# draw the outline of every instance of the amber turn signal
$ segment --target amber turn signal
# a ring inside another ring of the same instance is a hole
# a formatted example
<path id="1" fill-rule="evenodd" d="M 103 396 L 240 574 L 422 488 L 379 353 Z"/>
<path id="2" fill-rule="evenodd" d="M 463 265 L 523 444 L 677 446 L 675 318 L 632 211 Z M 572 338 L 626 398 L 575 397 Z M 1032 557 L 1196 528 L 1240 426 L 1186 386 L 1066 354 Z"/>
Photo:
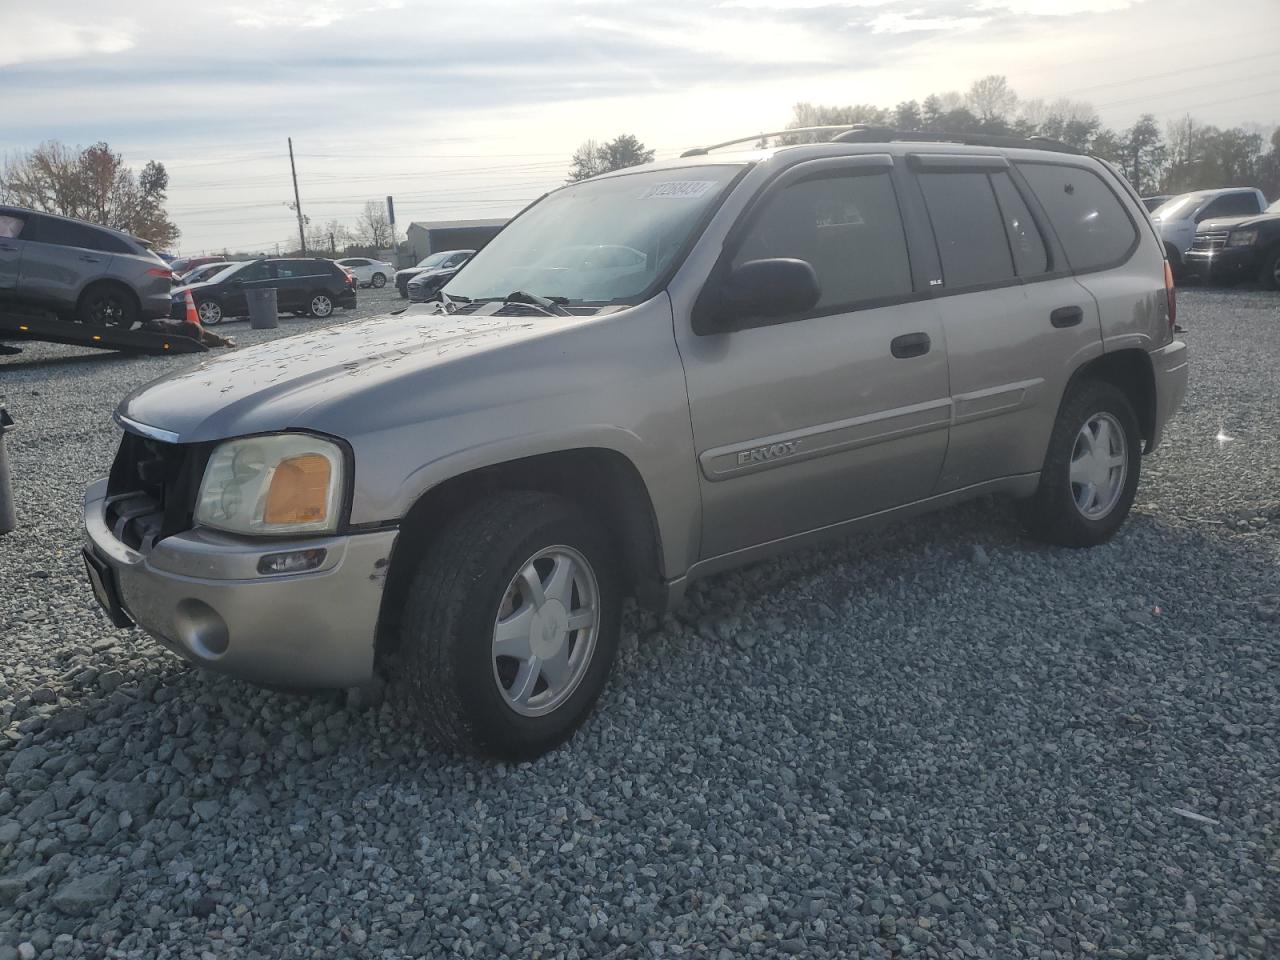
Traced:
<path id="1" fill-rule="evenodd" d="M 332 469 L 329 460 L 321 454 L 309 453 L 283 460 L 274 470 L 264 507 L 263 521 L 270 524 L 293 524 L 317 522 L 326 520 Z"/>

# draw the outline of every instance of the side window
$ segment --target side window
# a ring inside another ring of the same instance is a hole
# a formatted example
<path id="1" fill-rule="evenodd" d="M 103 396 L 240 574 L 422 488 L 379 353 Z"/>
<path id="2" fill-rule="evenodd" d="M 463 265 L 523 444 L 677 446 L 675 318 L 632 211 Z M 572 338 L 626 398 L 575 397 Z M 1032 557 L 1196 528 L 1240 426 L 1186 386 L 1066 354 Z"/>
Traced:
<path id="1" fill-rule="evenodd" d="M 1119 198 L 1097 174 L 1080 166 L 1027 162 L 1019 164 L 1019 168 L 1044 208 L 1062 245 L 1071 267 L 1077 272 L 1098 269 L 1123 261 L 1137 243 L 1138 236 L 1133 222 Z"/>
<path id="2" fill-rule="evenodd" d="M 1047 272 L 1049 266 L 1046 246 L 1025 202 L 1013 183 L 1010 174 L 1002 173 L 991 174 L 991 183 L 995 192 L 1018 276 L 1023 277 L 1033 276 Z"/>
<path id="3" fill-rule="evenodd" d="M 123 240 L 112 234 L 99 230 L 92 230 L 93 238 L 93 244 L 92 249 L 119 254 L 132 254 L 136 252 Z"/>
<path id="4" fill-rule="evenodd" d="M 1015 276 L 1010 246 L 995 195 L 987 172 L 923 172 L 918 178 L 926 203 L 941 261 L 945 285 L 951 289 L 1010 281 Z"/>
<path id="5" fill-rule="evenodd" d="M 247 281 L 258 281 L 270 278 L 270 268 L 267 261 L 256 261 L 243 268 L 235 274 L 235 278 Z"/>
<path id="6" fill-rule="evenodd" d="M 770 195 L 733 258 L 734 267 L 751 260 L 783 257 L 806 260 L 816 269 L 822 291 L 817 310 L 906 295 L 912 292 L 910 266 L 904 230 L 894 188 L 887 172 L 861 175 L 834 176 L 797 182 Z"/>
<path id="7" fill-rule="evenodd" d="M 1235 193 L 1221 196 L 1212 201 L 1196 218 L 1198 222 L 1212 218 L 1250 215 L 1261 211 L 1255 195 L 1248 193 Z"/>
<path id="8" fill-rule="evenodd" d="M 306 260 L 282 260 L 275 263 L 275 274 L 278 279 L 291 279 L 317 275 L 319 271 L 314 261 Z"/>
<path id="9" fill-rule="evenodd" d="M 22 218 L 17 216 L 6 214 L 0 214 L 0 238 L 6 238 L 17 239 L 21 234 L 26 221 Z"/>
<path id="10" fill-rule="evenodd" d="M 43 243 L 94 250 L 101 249 L 101 233 L 89 225 L 51 217 L 45 217 L 40 220 L 36 232 L 36 239 Z"/>

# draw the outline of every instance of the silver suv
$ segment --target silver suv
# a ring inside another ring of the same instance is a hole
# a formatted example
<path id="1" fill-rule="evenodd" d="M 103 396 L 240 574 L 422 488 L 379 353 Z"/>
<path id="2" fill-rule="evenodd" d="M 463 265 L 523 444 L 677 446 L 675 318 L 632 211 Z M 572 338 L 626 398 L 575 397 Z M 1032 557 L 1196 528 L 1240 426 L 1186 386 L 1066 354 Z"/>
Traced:
<path id="1" fill-rule="evenodd" d="M 690 581 L 816 541 L 994 492 L 1018 498 L 1028 530 L 1049 543 L 1081 548 L 1106 542 L 1123 522 L 1136 494 L 1142 453 L 1155 449 L 1186 388 L 1186 346 L 1174 339 L 1174 293 L 1162 246 L 1136 195 L 1108 164 L 1041 144 L 926 142 L 852 130 L 827 143 L 733 153 L 700 152 L 566 186 L 531 205 L 447 284 L 438 302 L 245 350 L 155 382 L 125 398 L 115 417 L 126 432 L 110 475 L 86 492 L 89 578 L 118 625 L 135 620 L 183 658 L 249 680 L 292 687 L 352 687 L 389 673 L 441 745 L 510 757 L 532 757 L 563 741 L 585 719 L 606 681 L 618 642 L 624 596 L 660 611 L 678 604 Z"/>
<path id="2" fill-rule="evenodd" d="M 0 300 L 16 301 L 47 309 L 92 325 L 129 329 L 136 321 L 167 316 L 172 275 L 169 267 L 144 241 L 123 232 L 74 219 L 10 206 L 0 206 Z"/>

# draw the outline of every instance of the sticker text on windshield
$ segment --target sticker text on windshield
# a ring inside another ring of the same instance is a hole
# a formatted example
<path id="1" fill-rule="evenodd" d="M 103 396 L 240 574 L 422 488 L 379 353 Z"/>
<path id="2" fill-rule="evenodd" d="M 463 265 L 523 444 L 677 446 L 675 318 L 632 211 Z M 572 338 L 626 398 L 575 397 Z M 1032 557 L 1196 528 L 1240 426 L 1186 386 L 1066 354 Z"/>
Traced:
<path id="1" fill-rule="evenodd" d="M 705 193 L 715 185 L 715 181 L 668 181 L 650 186 L 640 195 L 640 199 L 694 199 L 702 197 Z"/>

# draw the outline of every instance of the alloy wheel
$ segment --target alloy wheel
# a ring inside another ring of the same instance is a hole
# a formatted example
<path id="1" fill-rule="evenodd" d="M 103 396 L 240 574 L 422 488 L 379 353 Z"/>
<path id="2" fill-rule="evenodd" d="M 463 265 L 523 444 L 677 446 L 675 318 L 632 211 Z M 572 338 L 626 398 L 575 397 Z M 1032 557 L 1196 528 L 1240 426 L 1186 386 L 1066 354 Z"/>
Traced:
<path id="1" fill-rule="evenodd" d="M 332 302 L 328 296 L 322 294 L 314 296 L 311 302 L 311 312 L 314 316 L 322 318 L 326 317 L 332 313 L 333 307 Z"/>
<path id="2" fill-rule="evenodd" d="M 1070 461 L 1069 475 L 1072 493 L 1077 508 L 1082 516 L 1089 520 L 1098 520 L 1107 516 L 1121 498 L 1128 470 L 1128 449 L 1124 431 L 1118 420 L 1109 413 L 1099 412 L 1088 418 L 1078 432 Z"/>
<path id="3" fill-rule="evenodd" d="M 588 669 L 597 644 L 600 625 L 600 596 L 596 575 L 583 555 L 571 547 L 559 545 L 546 548 L 527 560 L 512 579 L 503 596 L 493 630 L 492 647 L 493 678 L 505 702 L 513 711 L 528 717 L 544 716 L 561 706 L 577 689 Z"/>

